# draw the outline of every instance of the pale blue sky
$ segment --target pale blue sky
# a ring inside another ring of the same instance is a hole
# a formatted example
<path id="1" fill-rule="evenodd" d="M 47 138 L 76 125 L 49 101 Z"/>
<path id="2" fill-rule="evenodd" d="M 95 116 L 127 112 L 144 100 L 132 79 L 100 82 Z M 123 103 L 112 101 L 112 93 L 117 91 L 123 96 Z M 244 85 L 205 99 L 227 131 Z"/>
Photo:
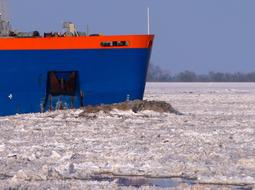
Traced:
<path id="1" fill-rule="evenodd" d="M 255 0 L 9 0 L 9 16 L 11 20 L 13 28 L 28 31 L 36 30 L 45 31 L 61 31 L 62 21 L 73 21 L 79 26 L 80 30 L 85 30 L 88 23 L 91 32 L 95 33 L 102 32 L 106 34 L 139 34 L 147 32 L 146 19 L 146 9 L 149 5 L 151 12 L 151 30 L 156 36 L 151 62 L 158 65 L 172 72 L 177 72 L 187 70 L 203 73 L 210 71 L 234 72 L 239 71 L 244 72 L 255 71 Z"/>

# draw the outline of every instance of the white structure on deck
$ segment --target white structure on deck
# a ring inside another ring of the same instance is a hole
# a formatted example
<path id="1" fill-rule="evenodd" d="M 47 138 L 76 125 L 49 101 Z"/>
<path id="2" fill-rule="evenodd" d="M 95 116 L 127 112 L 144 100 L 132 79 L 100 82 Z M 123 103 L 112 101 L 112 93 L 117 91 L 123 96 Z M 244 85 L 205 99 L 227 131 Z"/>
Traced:
<path id="1" fill-rule="evenodd" d="M 10 31 L 10 23 L 8 17 L 7 4 L 7 0 L 0 0 L 0 36 L 8 36 Z"/>

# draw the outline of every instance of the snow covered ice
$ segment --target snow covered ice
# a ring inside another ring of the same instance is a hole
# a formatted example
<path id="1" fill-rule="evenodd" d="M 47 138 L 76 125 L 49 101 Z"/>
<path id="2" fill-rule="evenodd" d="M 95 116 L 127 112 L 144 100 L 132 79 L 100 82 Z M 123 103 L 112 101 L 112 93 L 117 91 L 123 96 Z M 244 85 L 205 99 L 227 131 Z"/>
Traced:
<path id="1" fill-rule="evenodd" d="M 108 113 L 101 112 L 84 115 L 82 110 L 75 110 L 59 111 L 41 114 L 27 114 L 0 118 L 0 189 L 14 188 L 21 189 L 137 189 L 133 186 L 120 186 L 117 182 L 117 178 L 113 180 L 92 180 L 91 176 L 134 176 L 145 176 L 154 178 L 167 177 L 181 181 L 165 188 L 146 185 L 139 188 L 142 189 L 236 189 L 244 187 L 249 189 L 255 188 L 255 84 L 251 83 L 236 84 L 232 83 L 197 83 L 193 84 L 177 83 L 148 83 L 144 99 L 166 101 L 184 115 L 179 115 L 168 113 L 159 113 L 151 111 L 144 111 L 137 113 L 130 111 L 123 111 L 115 110 Z M 184 177 L 194 179 L 193 183 L 186 183 L 180 180 Z"/>

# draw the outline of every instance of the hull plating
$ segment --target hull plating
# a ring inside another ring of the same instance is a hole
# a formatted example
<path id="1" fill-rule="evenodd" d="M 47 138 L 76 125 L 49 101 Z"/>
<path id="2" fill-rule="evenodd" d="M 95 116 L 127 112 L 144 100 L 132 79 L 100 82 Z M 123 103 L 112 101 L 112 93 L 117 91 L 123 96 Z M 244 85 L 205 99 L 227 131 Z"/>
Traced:
<path id="1" fill-rule="evenodd" d="M 134 49 L 131 48 L 127 49 L 106 49 L 84 50 L 0 50 L 0 63 L 1 67 L 0 74 L 0 115 L 9 115 L 17 113 L 41 112 L 42 108 L 47 111 L 51 105 L 55 107 L 60 97 L 53 97 L 51 102 L 47 97 L 47 83 L 49 71 L 74 71 L 78 73 L 78 86 L 76 89 L 73 106 L 77 108 L 81 106 L 81 101 L 85 105 L 91 105 L 121 102 L 126 100 L 143 99 L 147 69 L 151 50 L 148 48 L 138 48 Z M 61 96 L 61 100 L 66 107 L 70 107 L 70 97 L 65 96 Z M 84 94 L 84 98 L 81 100 L 80 95 L 81 90 Z"/>

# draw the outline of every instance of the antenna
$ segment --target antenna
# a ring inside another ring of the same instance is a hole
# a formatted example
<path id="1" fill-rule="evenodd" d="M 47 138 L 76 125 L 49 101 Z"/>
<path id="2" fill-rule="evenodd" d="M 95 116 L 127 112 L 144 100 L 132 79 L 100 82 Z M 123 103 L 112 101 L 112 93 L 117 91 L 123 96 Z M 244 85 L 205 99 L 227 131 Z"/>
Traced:
<path id="1" fill-rule="evenodd" d="M 90 35 L 89 32 L 90 34 L 89 25 L 87 23 L 86 30 L 87 35 Z"/>
<path id="2" fill-rule="evenodd" d="M 147 26 L 148 36 L 150 33 L 150 9 L 148 6 L 147 11 Z"/>

